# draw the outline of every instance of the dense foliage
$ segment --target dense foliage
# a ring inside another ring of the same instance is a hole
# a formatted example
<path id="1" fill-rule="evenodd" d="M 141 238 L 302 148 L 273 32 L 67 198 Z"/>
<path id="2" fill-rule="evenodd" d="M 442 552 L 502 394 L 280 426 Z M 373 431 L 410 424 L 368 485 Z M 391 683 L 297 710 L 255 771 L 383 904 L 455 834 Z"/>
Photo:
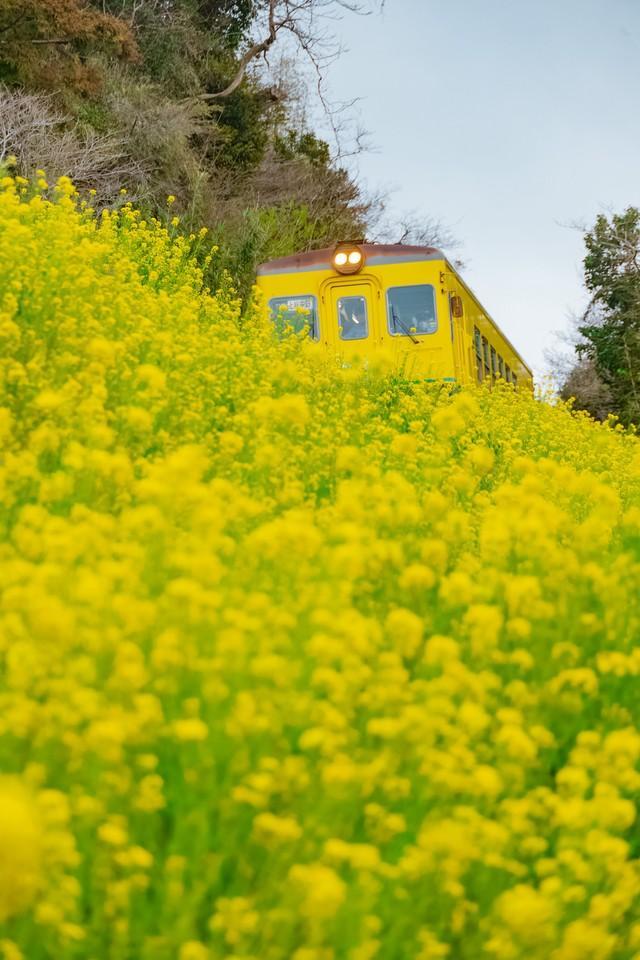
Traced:
<path id="1" fill-rule="evenodd" d="M 640 423 L 640 211 L 630 206 L 623 214 L 599 215 L 592 229 L 585 232 L 584 283 L 590 298 L 588 308 L 576 324 L 573 338 L 574 354 L 565 363 L 560 357 L 555 365 L 566 368 L 559 371 L 560 395 L 599 420 L 615 415 L 626 426 Z"/>
<path id="2" fill-rule="evenodd" d="M 640 672 L 640 449 L 635 437 L 504 387 L 461 391 L 404 381 L 392 371 L 335 369 L 294 337 L 277 343 L 258 305 L 240 325 L 237 301 L 209 296 L 189 251 L 202 237 L 176 239 L 129 207 L 99 217 L 77 207 L 70 182 L 61 181 L 51 204 L 27 184 L 5 177 L 0 196 L 0 834 L 0 955 L 9 960 L 102 960 L 405 960 L 637 960 L 640 955 L 640 838 L 636 808 L 640 787 L 637 679 Z"/>
<path id="3" fill-rule="evenodd" d="M 591 359 L 598 374 L 610 393 L 612 410 L 627 424 L 640 422 L 640 210 L 630 207 L 622 214 L 613 214 L 610 219 L 603 215 L 598 216 L 593 229 L 584 236 L 587 250 L 584 262 L 586 287 L 592 298 L 590 308 L 580 328 L 583 341 L 580 350 Z"/>

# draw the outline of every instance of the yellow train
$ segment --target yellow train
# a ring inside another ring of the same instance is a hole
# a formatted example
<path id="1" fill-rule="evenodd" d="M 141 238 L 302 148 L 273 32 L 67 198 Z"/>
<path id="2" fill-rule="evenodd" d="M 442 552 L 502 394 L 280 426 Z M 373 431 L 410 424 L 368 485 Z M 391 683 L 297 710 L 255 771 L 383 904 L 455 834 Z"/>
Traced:
<path id="1" fill-rule="evenodd" d="M 338 243 L 336 247 L 295 254 L 263 263 L 257 270 L 257 284 L 265 295 L 273 320 L 279 327 L 308 328 L 309 338 L 318 348 L 336 355 L 346 364 L 383 355 L 407 377 L 463 383 L 500 379 L 519 385 L 533 386 L 531 370 L 438 248 L 426 246 Z"/>

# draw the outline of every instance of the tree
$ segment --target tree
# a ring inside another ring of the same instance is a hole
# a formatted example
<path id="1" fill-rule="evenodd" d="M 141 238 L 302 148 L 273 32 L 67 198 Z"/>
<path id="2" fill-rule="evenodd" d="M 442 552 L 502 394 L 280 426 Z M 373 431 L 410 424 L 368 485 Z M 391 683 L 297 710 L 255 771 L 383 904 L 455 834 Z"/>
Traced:
<path id="1" fill-rule="evenodd" d="M 640 210 L 630 206 L 624 213 L 598 217 L 594 226 L 585 236 L 586 254 L 584 260 L 585 284 L 591 295 L 591 300 L 579 328 L 582 340 L 578 347 L 579 355 L 593 362 L 596 372 L 610 392 L 613 409 L 623 423 L 640 423 Z"/>
<path id="2" fill-rule="evenodd" d="M 316 69 L 320 85 L 322 81 L 322 68 L 338 54 L 340 48 L 334 37 L 325 27 L 326 19 L 334 19 L 339 8 L 361 14 L 367 12 L 367 6 L 355 0 L 259 0 L 254 5 L 256 38 L 242 53 L 233 76 L 225 87 L 205 94 L 209 99 L 222 99 L 232 94 L 242 82 L 249 65 L 261 57 L 265 57 L 280 35 L 289 35 Z"/>
<path id="3" fill-rule="evenodd" d="M 87 60 L 97 53 L 133 61 L 139 54 L 129 24 L 123 19 L 93 8 L 82 0 L 0 0 L 0 82 L 52 89 L 66 85 L 84 93 L 98 90 L 101 80 L 100 72 L 94 59 Z"/>
<path id="4" fill-rule="evenodd" d="M 198 96 L 206 91 L 208 83 L 226 84 L 237 69 L 237 61 L 242 49 L 250 43 L 250 32 L 256 13 L 256 0 L 87 0 L 96 8 L 122 20 L 128 24 L 140 52 L 143 69 L 147 77 L 161 84 L 165 92 L 180 97 Z"/>

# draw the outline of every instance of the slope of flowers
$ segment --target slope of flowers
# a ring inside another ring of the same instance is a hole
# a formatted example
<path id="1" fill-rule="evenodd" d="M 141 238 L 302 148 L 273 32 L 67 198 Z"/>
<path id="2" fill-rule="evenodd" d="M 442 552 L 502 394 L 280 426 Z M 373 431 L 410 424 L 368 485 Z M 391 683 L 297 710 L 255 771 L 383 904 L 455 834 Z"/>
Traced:
<path id="1" fill-rule="evenodd" d="M 296 338 L 278 344 L 258 309 L 241 325 L 233 299 L 205 295 L 186 240 L 175 240 L 128 208 L 100 218 L 76 205 L 71 184 L 62 181 L 53 202 L 5 179 L 0 205 L 0 958 L 64 960 L 640 960 L 640 721 L 640 446 L 635 438 L 504 388 L 456 392 L 369 371 L 338 370 L 315 359 Z"/>

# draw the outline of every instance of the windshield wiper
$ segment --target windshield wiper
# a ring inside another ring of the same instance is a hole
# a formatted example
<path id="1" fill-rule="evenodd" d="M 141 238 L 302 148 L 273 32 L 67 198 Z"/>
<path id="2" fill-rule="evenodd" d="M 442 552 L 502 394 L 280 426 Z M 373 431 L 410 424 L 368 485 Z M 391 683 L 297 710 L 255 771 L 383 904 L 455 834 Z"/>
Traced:
<path id="1" fill-rule="evenodd" d="M 392 318 L 395 324 L 399 326 L 407 336 L 409 336 L 414 344 L 419 344 L 420 341 L 417 339 L 398 317 L 394 306 L 392 304 L 391 310 L 392 314 Z"/>

